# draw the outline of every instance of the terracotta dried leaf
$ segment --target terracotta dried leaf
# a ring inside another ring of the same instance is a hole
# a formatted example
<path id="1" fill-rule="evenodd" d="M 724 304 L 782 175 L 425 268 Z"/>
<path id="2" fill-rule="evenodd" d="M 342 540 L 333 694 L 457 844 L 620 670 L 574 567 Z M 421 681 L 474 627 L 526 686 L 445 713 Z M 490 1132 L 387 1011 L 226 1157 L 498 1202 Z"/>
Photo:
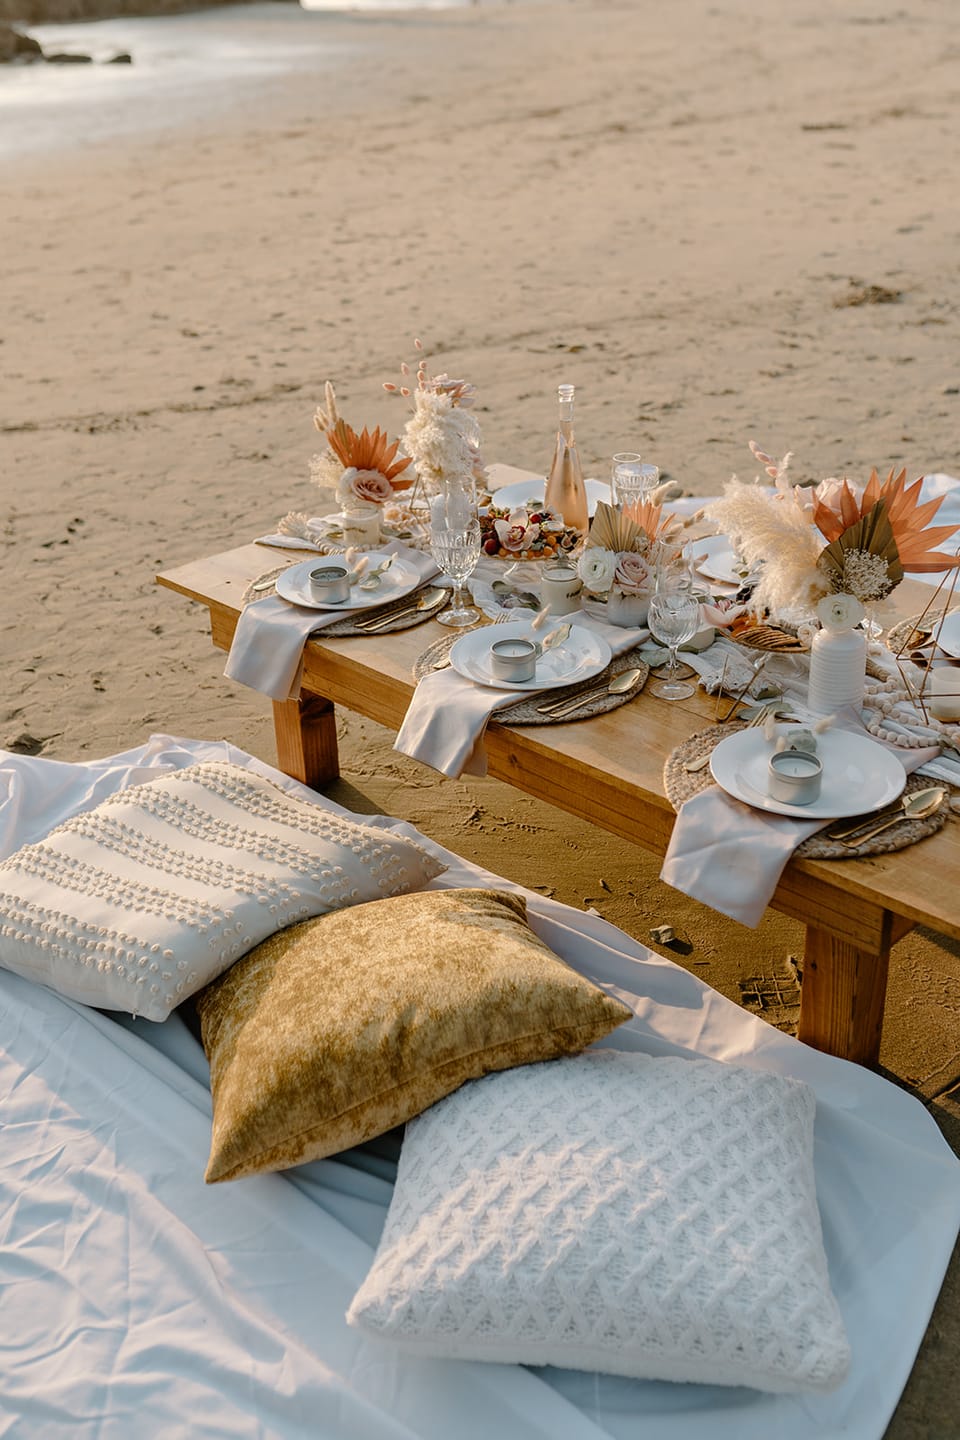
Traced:
<path id="1" fill-rule="evenodd" d="M 354 467 L 359 470 L 375 470 L 384 475 L 396 490 L 403 490 L 413 484 L 412 477 L 398 481 L 397 477 L 412 463 L 407 456 L 395 461 L 399 445 L 399 440 L 388 443 L 387 434 L 378 427 L 371 434 L 366 427 L 359 435 L 341 418 L 326 434 L 329 445 L 345 467 Z"/>
<path id="2" fill-rule="evenodd" d="M 682 528 L 672 513 L 665 513 L 659 500 L 647 497 L 625 508 L 623 513 L 639 527 L 651 543 L 659 538 L 665 538 L 676 530 Z"/>

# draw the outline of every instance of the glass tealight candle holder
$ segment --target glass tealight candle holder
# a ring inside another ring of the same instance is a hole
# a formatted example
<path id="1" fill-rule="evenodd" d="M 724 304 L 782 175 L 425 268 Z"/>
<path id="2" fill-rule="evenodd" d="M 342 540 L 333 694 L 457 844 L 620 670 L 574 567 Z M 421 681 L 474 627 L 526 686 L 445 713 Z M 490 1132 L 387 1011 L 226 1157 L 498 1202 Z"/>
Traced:
<path id="1" fill-rule="evenodd" d="M 804 750 L 785 749 L 774 753 L 770 758 L 768 773 L 768 792 L 771 798 L 784 803 L 800 806 L 811 803 L 819 797 L 822 780 L 822 763 L 816 755 Z"/>
<path id="2" fill-rule="evenodd" d="M 583 584 L 575 569 L 568 565 L 545 565 L 541 571 L 540 588 L 540 595 L 542 603 L 552 615 L 566 615 L 580 609 Z"/>
<path id="3" fill-rule="evenodd" d="M 930 676 L 930 689 L 926 699 L 928 709 L 939 720 L 950 722 L 960 722 L 960 670 L 947 666 L 934 668 Z"/>
<path id="4" fill-rule="evenodd" d="M 373 548 L 381 541 L 381 512 L 378 506 L 345 506 L 339 518 L 344 544 L 360 548 Z"/>

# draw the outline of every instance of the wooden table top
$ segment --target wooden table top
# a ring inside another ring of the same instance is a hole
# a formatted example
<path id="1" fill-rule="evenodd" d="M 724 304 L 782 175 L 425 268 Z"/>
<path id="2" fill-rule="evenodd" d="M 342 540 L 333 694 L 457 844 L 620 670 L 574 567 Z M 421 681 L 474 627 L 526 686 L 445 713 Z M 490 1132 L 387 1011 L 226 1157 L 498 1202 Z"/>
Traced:
<path id="1" fill-rule="evenodd" d="M 585 722 L 514 728 L 491 721 L 486 737 L 490 774 L 658 854 L 665 852 L 675 814 L 663 791 L 663 761 L 681 740 L 714 722 L 714 700 L 699 691 L 689 700 L 667 703 L 645 692 L 628 705 Z M 796 859 L 786 869 L 772 903 L 779 910 L 806 923 L 812 922 L 862 947 L 890 941 L 889 916 L 924 925 L 960 940 L 960 907 L 956 899 L 960 870 L 960 828 L 950 823 L 937 834 L 896 853 L 839 861 Z M 378 637 L 314 638 L 305 648 L 304 689 L 398 730 L 414 690 L 413 663 L 426 647 L 448 631 L 431 620 L 412 629 Z M 159 583 L 210 608 L 213 643 L 229 649 L 245 589 L 258 575 L 299 554 L 248 544 L 158 575 Z M 893 593 L 900 616 L 918 612 L 931 597 L 928 587 L 906 581 Z"/>

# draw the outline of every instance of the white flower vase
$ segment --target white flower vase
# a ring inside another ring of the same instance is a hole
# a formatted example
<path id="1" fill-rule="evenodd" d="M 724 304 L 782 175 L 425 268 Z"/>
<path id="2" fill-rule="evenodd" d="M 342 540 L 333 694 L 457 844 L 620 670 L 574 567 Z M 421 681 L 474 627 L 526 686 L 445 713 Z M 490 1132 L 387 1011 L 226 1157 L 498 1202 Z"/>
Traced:
<path id="1" fill-rule="evenodd" d="M 810 710 L 819 715 L 831 715 L 849 705 L 859 709 L 863 705 L 867 639 L 863 629 L 838 629 L 824 628 L 817 632 L 811 647 L 808 703 Z"/>
<path id="2" fill-rule="evenodd" d="M 635 628 L 644 625 L 647 619 L 650 601 L 649 594 L 628 595 L 613 587 L 607 597 L 606 618 L 609 623 L 624 628 Z"/>
<path id="3" fill-rule="evenodd" d="M 348 546 L 371 549 L 380 544 L 382 533 L 382 514 L 380 506 L 361 502 L 348 503 L 344 504 L 340 519 L 344 544 Z"/>

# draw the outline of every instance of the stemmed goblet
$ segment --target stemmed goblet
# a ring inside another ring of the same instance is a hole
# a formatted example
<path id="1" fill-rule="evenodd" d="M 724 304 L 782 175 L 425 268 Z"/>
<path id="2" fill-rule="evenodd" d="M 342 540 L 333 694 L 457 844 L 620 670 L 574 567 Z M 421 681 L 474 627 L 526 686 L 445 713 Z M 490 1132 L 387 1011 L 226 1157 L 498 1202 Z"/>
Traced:
<path id="1" fill-rule="evenodd" d="M 480 611 L 467 603 L 464 584 L 476 567 L 481 551 L 481 531 L 474 500 L 461 489 L 435 498 L 431 503 L 431 524 L 430 547 L 433 558 L 442 571 L 455 582 L 452 604 L 437 616 L 438 623 L 455 628 L 467 627 L 479 618 Z"/>
<path id="2" fill-rule="evenodd" d="M 654 692 L 661 698 L 671 701 L 687 698 L 694 693 L 694 687 L 684 677 L 691 672 L 678 660 L 677 651 L 679 646 L 692 638 L 696 633 L 700 623 L 700 601 L 691 588 L 681 585 L 660 587 L 651 598 L 648 616 L 648 626 L 654 638 L 667 645 L 670 652 L 669 662 L 658 673 Z"/>

